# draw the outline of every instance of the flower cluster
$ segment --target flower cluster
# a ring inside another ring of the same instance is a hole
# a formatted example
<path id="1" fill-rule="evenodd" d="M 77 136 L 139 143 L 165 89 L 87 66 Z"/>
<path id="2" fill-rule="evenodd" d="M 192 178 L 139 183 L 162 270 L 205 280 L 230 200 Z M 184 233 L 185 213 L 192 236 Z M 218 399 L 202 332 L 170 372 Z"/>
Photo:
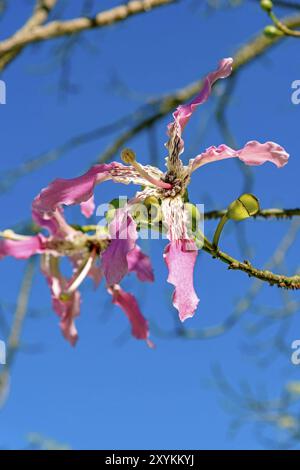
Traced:
<path id="1" fill-rule="evenodd" d="M 53 308 L 60 318 L 60 325 L 64 336 L 73 346 L 78 338 L 74 319 L 79 315 L 80 305 L 79 285 L 89 275 L 97 286 L 103 277 L 113 302 L 123 310 L 131 323 L 133 336 L 147 341 L 150 346 L 148 323 L 143 316 L 133 295 L 122 290 L 120 283 L 128 273 L 135 272 L 139 281 L 154 281 L 153 273 L 150 261 L 137 244 L 138 228 L 132 209 L 133 204 L 155 202 L 159 208 L 169 242 L 164 251 L 164 258 L 169 271 L 168 280 L 174 287 L 173 302 L 182 321 L 193 316 L 199 301 L 193 285 L 193 273 L 198 252 L 197 237 L 189 230 L 185 205 L 188 185 L 193 173 L 205 164 L 229 158 L 237 158 L 248 165 L 260 165 L 268 161 L 281 168 L 288 162 L 288 155 L 282 147 L 273 142 L 260 143 L 256 141 L 250 141 L 241 149 L 235 150 L 225 145 L 209 148 L 184 165 L 181 156 L 184 150 L 183 131 L 196 108 L 207 100 L 216 81 L 229 76 L 232 70 L 232 58 L 221 60 L 217 69 L 205 77 L 201 91 L 190 104 L 179 106 L 173 115 L 173 119 L 167 128 L 168 139 L 167 143 L 166 172 L 148 165 L 142 166 L 136 160 L 135 154 L 127 148 L 121 153 L 124 164 L 117 162 L 95 165 L 81 176 L 71 179 L 56 179 L 35 198 L 32 205 L 32 216 L 35 223 L 48 232 L 47 236 L 42 232 L 34 236 L 22 236 L 9 231 L 2 232 L 3 238 L 0 242 L 0 258 L 8 255 L 18 258 L 28 258 L 36 254 L 41 254 L 41 269 L 47 280 L 51 292 Z M 92 231 L 84 231 L 67 223 L 63 207 L 79 204 L 84 215 L 89 218 L 95 210 L 94 193 L 95 186 L 109 180 L 125 184 L 133 183 L 142 187 L 122 208 L 116 208 L 111 221 L 104 227 L 97 227 Z M 67 257 L 73 265 L 73 274 L 70 280 L 61 274 L 60 263 L 62 257 Z"/>

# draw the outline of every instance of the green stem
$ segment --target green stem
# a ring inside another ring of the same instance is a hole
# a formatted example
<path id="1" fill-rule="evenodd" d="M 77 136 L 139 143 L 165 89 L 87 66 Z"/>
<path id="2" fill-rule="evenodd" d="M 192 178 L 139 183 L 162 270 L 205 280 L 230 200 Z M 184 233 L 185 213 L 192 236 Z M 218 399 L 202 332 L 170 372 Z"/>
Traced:
<path id="1" fill-rule="evenodd" d="M 291 29 L 279 20 L 273 11 L 272 11 L 268 13 L 270 14 L 269 15 L 276 27 L 284 34 L 288 36 L 297 37 L 299 38 L 300 36 L 300 31 Z"/>
<path id="2" fill-rule="evenodd" d="M 229 220 L 227 216 L 227 211 L 222 217 L 217 227 L 213 238 L 213 242 L 212 244 L 215 249 L 217 249 L 220 237 L 221 234 L 225 224 Z"/>

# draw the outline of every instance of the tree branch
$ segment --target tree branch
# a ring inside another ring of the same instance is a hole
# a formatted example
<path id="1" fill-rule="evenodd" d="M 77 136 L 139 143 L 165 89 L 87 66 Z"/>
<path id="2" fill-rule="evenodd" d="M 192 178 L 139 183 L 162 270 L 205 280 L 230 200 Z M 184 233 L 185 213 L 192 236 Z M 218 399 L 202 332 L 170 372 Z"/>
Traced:
<path id="1" fill-rule="evenodd" d="M 271 286 L 276 285 L 281 288 L 289 289 L 293 290 L 300 289 L 300 273 L 289 277 L 281 274 L 276 274 L 268 270 L 259 269 L 253 266 L 250 261 L 246 260 L 242 262 L 234 258 L 230 255 L 218 249 L 217 250 L 208 242 L 204 242 L 203 250 L 210 254 L 214 258 L 218 259 L 224 263 L 228 265 L 228 269 L 234 270 L 238 270 L 246 273 L 250 277 L 254 277 L 270 284 Z"/>
<path id="2" fill-rule="evenodd" d="M 17 41 L 24 36 L 30 33 L 31 30 L 43 24 L 48 18 L 49 14 L 56 4 L 57 0 L 37 0 L 34 10 L 32 15 L 23 26 L 9 39 Z M 22 50 L 24 48 L 19 46 L 8 50 L 4 53 L 0 53 L 0 70 L 3 70 Z M 7 41 L 3 41 L 0 45 L 6 42 Z"/>
<path id="3" fill-rule="evenodd" d="M 106 11 L 100 12 L 93 18 L 81 17 L 70 20 L 62 21 L 53 21 L 43 26 L 42 27 L 36 19 L 44 21 L 47 12 L 46 8 L 34 14 L 33 18 L 29 20 L 29 25 L 19 30 L 16 34 L 0 43 L 0 71 L 26 46 L 33 43 L 68 35 L 79 33 L 87 30 L 105 27 L 127 19 L 132 16 L 146 12 L 158 7 L 174 3 L 179 0 L 130 0 L 127 4 L 121 5 Z M 56 0 L 46 0 L 38 3 L 42 4 L 54 4 Z"/>
<path id="4" fill-rule="evenodd" d="M 0 374 L 0 404 L 2 404 L 6 396 L 5 390 L 6 391 L 8 383 L 10 369 L 15 357 L 16 352 L 19 347 L 21 332 L 22 334 L 23 325 L 27 311 L 28 303 L 32 285 L 35 268 L 35 258 L 31 258 L 28 262 L 24 275 L 21 286 L 18 298 L 15 312 L 10 332 L 7 342 L 7 346 L 6 363 L 3 367 L 3 369 Z"/>
<path id="5" fill-rule="evenodd" d="M 300 216 L 300 208 L 290 209 L 269 208 L 271 209 L 267 209 L 261 210 L 253 217 L 256 218 L 270 219 L 274 218 L 277 219 L 290 219 L 295 216 Z M 214 210 L 205 212 L 204 218 L 208 220 L 221 218 L 226 212 L 225 208 L 224 210 Z"/>

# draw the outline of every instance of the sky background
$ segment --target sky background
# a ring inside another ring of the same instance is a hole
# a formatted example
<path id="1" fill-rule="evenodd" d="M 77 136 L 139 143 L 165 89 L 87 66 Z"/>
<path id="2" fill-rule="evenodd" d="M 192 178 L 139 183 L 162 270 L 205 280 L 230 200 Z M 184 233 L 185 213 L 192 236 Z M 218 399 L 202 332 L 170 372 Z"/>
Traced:
<path id="1" fill-rule="evenodd" d="M 28 433 L 36 432 L 77 449 L 253 449 L 263 447 L 250 422 L 233 437 L 228 433 L 232 415 L 223 408 L 219 390 L 211 384 L 213 365 L 218 364 L 229 381 L 236 385 L 245 380 L 257 391 L 275 397 L 287 379 L 299 377 L 300 369 L 291 364 L 289 350 L 280 355 L 271 343 L 267 352 L 270 360 L 267 365 L 259 363 L 260 353 L 255 347 L 257 339 L 247 333 L 247 327 L 256 320 L 255 307 L 245 314 L 239 323 L 225 334 L 210 340 L 189 340 L 162 333 L 174 332 L 175 311 L 171 304 L 172 286 L 166 283 L 167 270 L 162 257 L 165 241 L 156 241 L 141 243 L 152 259 L 156 277 L 154 285 L 137 283 L 132 275 L 122 284 L 139 298 L 144 315 L 149 319 L 156 348 L 152 350 L 132 337 L 125 317 L 111 302 L 103 284 L 96 292 L 88 280 L 83 286 L 81 315 L 77 322 L 80 338 L 75 350 L 61 337 L 57 316 L 51 310 L 50 296 L 44 279 L 37 270 L 30 299 L 30 313 L 27 317 L 22 336 L 22 347 L 12 368 L 10 394 L 0 413 L 0 447 L 18 449 L 26 447 Z M 1 175 L 33 157 L 57 147 L 74 136 L 112 122 L 132 112 L 152 97 L 175 90 L 197 80 L 215 68 L 221 58 L 234 55 L 236 49 L 269 22 L 255 1 L 247 1 L 240 7 L 207 12 L 204 1 L 183 0 L 176 5 L 158 9 L 109 28 L 85 33 L 70 54 L 71 93 L 61 93 L 61 68 L 57 57 L 62 40 L 40 44 L 26 49 L 7 69 L 3 75 L 7 88 L 7 104 L 0 107 L 1 131 Z M 297 40 L 289 39 L 241 71 L 227 112 L 228 122 L 239 146 L 250 140 L 273 140 L 284 146 L 291 155 L 289 164 L 280 170 L 270 164 L 252 169 L 254 184 L 252 190 L 260 199 L 262 207 L 295 207 L 299 205 L 299 128 L 300 106 L 291 104 L 291 83 L 300 77 L 300 59 Z M 0 194 L 1 230 L 30 219 L 30 205 L 37 193 L 55 177 L 74 177 L 87 169 L 113 140 L 114 135 L 98 139 L 67 152 L 56 161 L 18 180 L 10 190 Z M 200 252 L 195 273 L 195 287 L 201 301 L 195 316 L 186 327 L 200 329 L 220 323 L 229 315 L 253 283 L 244 273 L 227 271 L 226 266 Z M 205 210 L 225 207 L 241 193 L 244 181 L 240 167 L 236 162 L 229 160 L 207 166 L 195 174 L 190 189 L 190 200 L 205 204 Z M 248 221 L 243 223 L 253 262 L 260 267 L 270 258 L 289 226 L 289 221 Z M 213 113 L 217 103 L 215 95 L 195 115 L 185 133 L 185 161 L 210 145 L 224 142 Z M 1 315 L 10 321 L 26 262 L 4 259 L 0 266 Z M 12 3 L 1 22 L 1 40 L 22 25 L 32 9 L 32 2 L 20 0 Z M 107 202 L 119 195 L 134 195 L 134 188 L 108 183 L 97 188 L 97 202 Z M 242 260 L 250 255 L 239 247 L 236 226 L 231 226 L 222 237 L 222 247 Z M 265 286 L 255 301 L 256 305 L 275 308 L 282 306 L 282 296 L 277 288 Z M 166 124 L 171 120 L 169 116 L 156 125 L 155 132 L 159 167 L 164 168 Z M 149 135 L 145 132 L 130 142 L 141 162 L 150 162 Z M 61 2 L 65 6 L 52 12 L 63 18 L 79 16 L 82 2 L 74 0 Z M 289 273 L 296 271 L 299 261 L 299 238 L 287 256 L 286 268 Z M 300 337 L 299 320 L 296 315 L 285 335 L 287 344 Z M 95 1 L 92 13 L 121 3 L 117 1 Z M 84 221 L 75 207 L 66 212 L 72 222 Z M 265 341 L 279 329 L 277 323 L 260 336 Z M 205 224 L 206 235 L 211 235 L 217 222 L 213 221 Z M 5 339 L 5 332 L 0 331 L 0 339 Z M 297 300 L 297 293 L 290 298 Z"/>

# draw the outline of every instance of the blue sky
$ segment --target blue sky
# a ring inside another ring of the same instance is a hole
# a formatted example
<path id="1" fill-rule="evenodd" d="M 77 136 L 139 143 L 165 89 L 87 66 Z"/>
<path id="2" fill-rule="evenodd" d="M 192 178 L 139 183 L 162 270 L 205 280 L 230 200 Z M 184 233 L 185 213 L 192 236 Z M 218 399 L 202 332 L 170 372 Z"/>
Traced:
<path id="1" fill-rule="evenodd" d="M 38 313 L 27 317 L 22 337 L 24 348 L 18 355 L 12 371 L 10 396 L 0 414 L 0 446 L 9 448 L 24 449 L 28 432 L 37 432 L 68 444 L 75 449 L 222 449 L 261 448 L 251 426 L 244 427 L 233 440 L 227 432 L 231 416 L 222 407 L 217 390 L 209 385 L 212 365 L 218 363 L 229 380 L 236 384 L 243 378 L 255 388 L 263 387 L 275 395 L 287 377 L 299 375 L 299 370 L 291 365 L 288 353 L 277 357 L 266 367 L 260 367 L 242 346 L 254 341 L 244 330 L 255 317 L 250 310 L 238 325 L 220 337 L 207 341 L 167 338 L 154 332 L 155 351 L 148 349 L 145 344 L 131 338 L 126 320 L 116 307 L 112 307 L 103 285 L 95 293 L 88 282 L 84 285 L 82 309 L 78 325 L 80 340 L 74 350 L 61 338 L 56 315 L 51 311 L 50 298 L 45 281 L 37 271 L 30 299 L 30 308 Z M 7 86 L 7 104 L 0 107 L 1 125 L 1 172 L 12 169 L 27 160 L 60 145 L 73 136 L 114 121 L 132 112 L 149 98 L 181 87 L 198 79 L 214 68 L 221 58 L 233 55 L 237 48 L 268 22 L 256 2 L 247 2 L 239 8 L 224 9 L 207 15 L 201 2 L 180 1 L 177 5 L 159 9 L 112 27 L 87 33 L 71 54 L 71 80 L 77 92 L 62 97 L 59 87 L 61 71 L 54 55 L 61 40 L 28 48 L 8 67 L 3 76 Z M 270 164 L 252 169 L 255 181 L 252 191 L 259 197 L 262 207 L 297 207 L 298 203 L 299 146 L 298 129 L 300 107 L 291 104 L 291 82 L 300 78 L 297 41 L 289 39 L 241 72 L 226 116 L 239 146 L 250 140 L 273 140 L 284 146 L 291 155 L 290 163 L 279 171 Z M 37 193 L 55 177 L 71 177 L 83 172 L 112 141 L 112 135 L 69 151 L 56 161 L 21 179 L 8 191 L 0 195 L 1 229 L 30 218 L 30 203 Z M 195 317 L 188 324 L 189 328 L 201 329 L 223 321 L 249 288 L 251 281 L 242 273 L 228 272 L 225 266 L 200 252 L 195 273 L 195 288 L 201 300 Z M 136 294 L 150 323 L 166 331 L 173 330 L 174 313 L 171 303 L 172 287 L 166 283 L 167 272 L 162 256 L 164 240 L 142 244 L 152 258 L 156 276 L 154 285 L 138 285 L 132 276 L 123 285 Z M 190 190 L 190 198 L 195 202 L 204 203 L 207 210 L 224 207 L 239 195 L 243 187 L 243 176 L 237 164 L 231 160 L 207 166 L 196 174 Z M 260 267 L 268 260 L 289 226 L 287 221 L 250 221 L 244 223 L 253 261 Z M 212 98 L 195 116 L 186 133 L 186 159 L 210 145 L 224 142 L 213 115 L 216 99 Z M 9 321 L 13 312 L 7 307 L 15 302 L 25 264 L 6 258 L 0 265 L 0 296 L 3 313 Z M 24 20 L 31 10 L 32 2 L 20 1 L 18 7 L 11 7 L 2 21 L 1 38 L 11 34 Z M 120 187 L 109 183 L 96 190 L 99 202 L 108 201 L 120 194 L 133 194 L 134 187 Z M 262 306 L 277 307 L 283 303 L 279 289 L 264 287 L 256 301 Z M 129 142 L 142 162 L 149 161 L 149 136 L 143 134 Z M 163 169 L 165 153 L 165 128 L 170 116 L 156 125 L 156 141 L 159 151 L 159 166 Z M 221 240 L 225 249 L 242 259 L 246 256 L 238 245 L 233 227 Z M 64 1 L 63 18 L 79 15 L 82 1 Z M 298 241 L 287 256 L 287 270 L 292 273 L 298 266 Z M 296 317 L 287 335 L 288 344 L 299 337 L 299 322 Z M 117 1 L 95 2 L 94 11 L 117 5 Z M 133 93 L 115 90 L 116 77 Z M 71 221 L 80 220 L 76 209 L 67 211 Z M 212 234 L 216 222 L 206 222 L 206 234 Z M 31 354 L 29 346 L 39 347 Z"/>

